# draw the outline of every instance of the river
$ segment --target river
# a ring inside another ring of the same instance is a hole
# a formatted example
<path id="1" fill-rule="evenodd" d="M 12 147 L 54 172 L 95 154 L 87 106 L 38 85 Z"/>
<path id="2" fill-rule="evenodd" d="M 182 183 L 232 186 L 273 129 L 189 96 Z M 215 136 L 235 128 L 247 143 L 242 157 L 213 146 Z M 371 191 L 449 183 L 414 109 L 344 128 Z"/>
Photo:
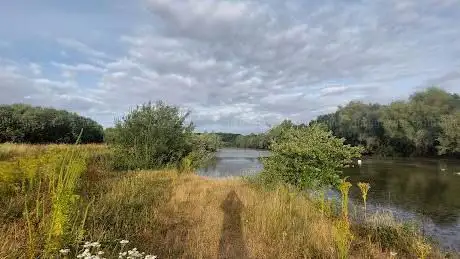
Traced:
<path id="1" fill-rule="evenodd" d="M 363 161 L 363 166 L 345 169 L 344 173 L 355 186 L 360 181 L 370 183 L 371 187 L 368 196 L 368 211 L 389 210 L 400 220 L 416 220 L 422 224 L 425 233 L 439 242 L 441 247 L 460 252 L 460 172 L 460 161 L 428 159 L 368 159 Z M 270 152 L 258 150 L 225 148 L 217 152 L 215 161 L 206 167 L 199 170 L 198 173 L 203 176 L 216 177 L 241 176 L 255 174 L 261 171 L 262 167 L 258 157 L 268 156 Z M 360 202 L 360 190 L 354 186 L 349 193 L 353 201 Z"/>

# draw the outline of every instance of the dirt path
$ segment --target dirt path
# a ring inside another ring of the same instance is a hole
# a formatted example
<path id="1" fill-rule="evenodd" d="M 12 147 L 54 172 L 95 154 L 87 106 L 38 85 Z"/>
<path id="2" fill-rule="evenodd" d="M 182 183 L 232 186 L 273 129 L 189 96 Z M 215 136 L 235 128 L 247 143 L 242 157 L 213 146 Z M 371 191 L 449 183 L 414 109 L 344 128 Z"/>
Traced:
<path id="1" fill-rule="evenodd" d="M 222 180 L 216 181 L 194 176 L 185 176 L 180 178 L 174 183 L 173 196 L 170 204 L 175 207 L 174 215 L 181 215 L 186 217 L 187 221 L 191 222 L 191 228 L 187 229 L 186 245 L 184 258 L 200 258 L 241 259 L 250 258 L 250 254 L 247 245 L 246 235 L 243 223 L 244 206 L 245 202 L 243 199 L 249 189 L 240 181 L 234 180 Z"/>

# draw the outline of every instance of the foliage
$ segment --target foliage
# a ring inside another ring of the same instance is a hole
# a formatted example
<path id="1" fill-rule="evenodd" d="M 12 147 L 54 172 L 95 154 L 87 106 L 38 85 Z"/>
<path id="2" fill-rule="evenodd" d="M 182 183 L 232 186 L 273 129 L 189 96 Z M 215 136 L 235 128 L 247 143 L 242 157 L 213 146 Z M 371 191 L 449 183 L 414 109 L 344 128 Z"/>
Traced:
<path id="1" fill-rule="evenodd" d="M 266 135 L 262 133 L 258 134 L 250 133 L 252 134 L 246 135 L 240 135 L 236 137 L 235 141 L 234 146 L 240 148 L 244 148 L 263 149 L 268 149 L 268 145 L 269 145 L 268 139 Z"/>
<path id="2" fill-rule="evenodd" d="M 220 139 L 214 134 L 193 134 L 194 127 L 192 123 L 187 121 L 189 113 L 184 113 L 180 112 L 179 108 L 174 106 L 169 106 L 162 102 L 157 102 L 155 105 L 149 102 L 138 107 L 116 122 L 115 128 L 110 131 L 110 137 L 114 148 L 115 164 L 115 168 L 122 169 L 147 169 L 186 165 L 195 168 L 209 157 L 211 153 L 216 151 L 220 146 Z"/>
<path id="3" fill-rule="evenodd" d="M 440 125 L 441 133 L 437 139 L 439 143 L 438 147 L 438 152 L 440 155 L 449 154 L 456 154 L 456 155 L 460 154 L 460 131 L 458 130 L 460 125 L 460 111 L 458 111 L 453 114 L 445 115 L 441 117 Z"/>
<path id="4" fill-rule="evenodd" d="M 263 159 L 264 169 L 261 176 L 270 182 L 281 181 L 302 188 L 320 187 L 339 184 L 341 169 L 355 158 L 360 157 L 361 148 L 348 145 L 344 145 L 344 139 L 340 139 L 333 136 L 331 132 L 326 130 L 325 125 L 314 124 L 307 127 L 303 126 L 287 127 L 280 129 L 279 137 L 277 137 L 270 147 L 272 152 L 271 156 Z"/>
<path id="5" fill-rule="evenodd" d="M 274 141 L 280 134 L 282 130 L 286 128 L 292 127 L 295 125 L 289 120 L 283 120 L 280 124 L 273 127 L 267 132 L 263 133 L 257 133 L 259 134 L 252 133 L 248 135 L 237 134 L 231 133 L 215 133 L 222 138 L 223 146 L 230 147 L 242 148 L 263 149 L 269 149 L 270 143 Z"/>
<path id="6" fill-rule="evenodd" d="M 66 111 L 40 107 L 33 107 L 29 105 L 21 104 L 15 104 L 11 105 L 0 105 L 0 143 L 6 142 L 25 143 L 75 143 L 81 130 L 83 129 L 83 134 L 81 137 L 81 143 L 91 143 L 102 142 L 103 138 L 103 131 L 102 126 L 90 119 Z"/>
<path id="7" fill-rule="evenodd" d="M 198 168 L 209 163 L 214 156 L 214 154 L 222 145 L 222 143 L 219 136 L 215 134 L 211 133 L 201 133 L 197 134 L 192 134 L 192 144 L 193 148 L 191 152 L 180 161 L 178 166 L 179 172 L 185 173 L 189 173 Z"/>
<path id="8" fill-rule="evenodd" d="M 245 135 L 233 133 L 224 133 L 220 132 L 215 134 L 220 137 L 222 141 L 222 145 L 226 147 L 244 148 L 263 149 L 268 149 L 269 142 L 268 136 L 264 133 L 260 133 L 258 134 L 252 133 L 248 135 Z"/>
<path id="9" fill-rule="evenodd" d="M 198 134 L 194 134 L 193 141 L 193 146 L 197 149 L 202 149 L 208 152 L 215 152 L 224 145 L 223 144 L 223 143 L 220 136 L 218 134 L 212 133 L 196 133 Z"/>
<path id="10" fill-rule="evenodd" d="M 215 134 L 220 138 L 224 147 L 236 147 L 236 138 L 242 134 L 233 133 L 217 132 Z"/>
<path id="11" fill-rule="evenodd" d="M 344 107 L 340 107 L 335 113 L 320 116 L 312 123 L 321 122 L 327 124 L 336 136 L 345 138 L 347 144 L 364 146 L 367 154 L 375 154 L 385 156 L 430 156 L 439 154 L 454 155 L 458 154 L 459 145 L 456 139 L 455 123 L 448 122 L 458 122 L 458 112 L 460 112 L 460 97 L 456 94 L 451 94 L 439 88 L 433 87 L 423 91 L 417 92 L 410 97 L 408 101 L 396 101 L 388 105 L 369 104 L 353 101 Z"/>
<path id="12" fill-rule="evenodd" d="M 111 144 L 115 142 L 115 136 L 116 132 L 114 128 L 105 128 L 104 131 L 104 142 L 108 144 Z"/>

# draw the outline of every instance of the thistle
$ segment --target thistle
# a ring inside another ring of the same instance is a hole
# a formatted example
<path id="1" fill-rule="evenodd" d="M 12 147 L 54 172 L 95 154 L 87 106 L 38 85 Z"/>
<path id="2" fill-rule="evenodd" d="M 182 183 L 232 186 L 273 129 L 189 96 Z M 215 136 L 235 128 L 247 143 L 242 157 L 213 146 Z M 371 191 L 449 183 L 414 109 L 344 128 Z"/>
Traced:
<path id="1" fill-rule="evenodd" d="M 360 182 L 357 184 L 361 192 L 364 205 L 364 213 L 366 219 L 367 203 L 367 198 L 368 190 L 370 189 L 370 185 L 371 184 L 367 183 Z"/>
<path id="2" fill-rule="evenodd" d="M 342 196 L 342 212 L 344 219 L 348 221 L 348 197 L 349 189 L 350 189 L 352 185 L 351 183 L 346 181 L 346 178 L 348 177 L 346 177 L 340 181 L 339 188 L 340 191 Z"/>

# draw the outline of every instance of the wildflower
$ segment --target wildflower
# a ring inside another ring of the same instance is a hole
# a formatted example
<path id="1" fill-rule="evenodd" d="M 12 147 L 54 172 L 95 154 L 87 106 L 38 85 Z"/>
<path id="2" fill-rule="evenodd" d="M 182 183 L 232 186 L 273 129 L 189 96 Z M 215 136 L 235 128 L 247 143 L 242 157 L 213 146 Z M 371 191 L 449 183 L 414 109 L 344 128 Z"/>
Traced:
<path id="1" fill-rule="evenodd" d="M 90 242 L 84 242 L 86 243 L 82 246 L 85 248 L 88 248 L 92 246 L 92 243 Z"/>
<path id="2" fill-rule="evenodd" d="M 128 251 L 128 255 L 130 255 L 127 257 L 135 258 L 142 257 L 142 253 L 141 253 L 136 249 L 138 248 L 133 248 L 133 249 Z"/>
<path id="3" fill-rule="evenodd" d="M 390 250 L 390 257 L 395 257 L 397 254 L 397 252 L 391 252 Z"/>
<path id="4" fill-rule="evenodd" d="M 105 253 L 102 251 L 98 251 L 97 255 L 98 254 L 99 255 L 103 255 Z"/>
<path id="5" fill-rule="evenodd" d="M 147 255 L 146 254 L 145 259 L 157 259 L 157 256 L 153 255 Z"/>
<path id="6" fill-rule="evenodd" d="M 58 251 L 60 252 L 60 253 L 64 255 L 67 255 L 70 251 L 70 249 L 62 249 Z"/>
<path id="7" fill-rule="evenodd" d="M 121 244 L 123 245 L 129 243 L 129 241 L 127 240 L 121 240 L 120 243 Z"/>
<path id="8" fill-rule="evenodd" d="M 89 246 L 96 247 L 100 247 L 100 243 L 98 242 L 93 242 L 89 244 L 91 245 Z"/>

